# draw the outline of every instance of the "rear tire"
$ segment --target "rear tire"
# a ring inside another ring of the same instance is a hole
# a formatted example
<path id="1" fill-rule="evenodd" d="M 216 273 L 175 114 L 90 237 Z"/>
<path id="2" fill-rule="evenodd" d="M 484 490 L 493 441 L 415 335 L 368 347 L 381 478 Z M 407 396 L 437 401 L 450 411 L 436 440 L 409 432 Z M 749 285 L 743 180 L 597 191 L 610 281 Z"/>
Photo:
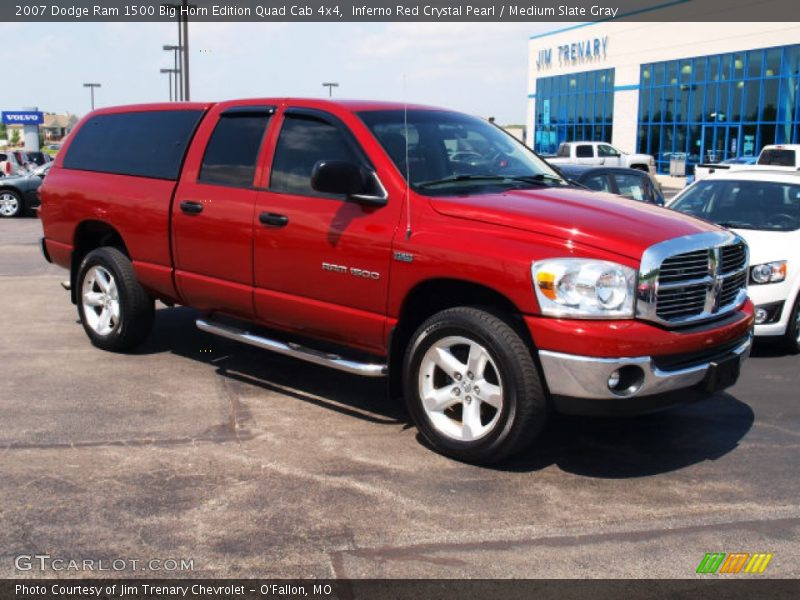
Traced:
<path id="1" fill-rule="evenodd" d="M 785 348 L 789 353 L 794 354 L 800 353 L 800 293 L 795 300 L 793 308 L 791 312 L 786 332 L 784 335 L 783 344 Z"/>
<path id="2" fill-rule="evenodd" d="M 409 412 L 423 437 L 440 453 L 458 460 L 480 464 L 497 462 L 521 450 L 533 442 L 545 424 L 547 412 L 546 398 L 529 346 L 515 329 L 503 318 L 477 308 L 459 307 L 440 312 L 425 321 L 415 333 L 406 352 L 403 371 L 404 395 Z"/>
<path id="3" fill-rule="evenodd" d="M 131 349 L 145 340 L 151 330 L 154 318 L 154 301 L 137 281 L 131 262 L 121 251 L 112 247 L 102 247 L 88 253 L 82 262 L 78 272 L 76 294 L 80 320 L 89 338 L 96 347 L 111 351 L 122 351 Z"/>

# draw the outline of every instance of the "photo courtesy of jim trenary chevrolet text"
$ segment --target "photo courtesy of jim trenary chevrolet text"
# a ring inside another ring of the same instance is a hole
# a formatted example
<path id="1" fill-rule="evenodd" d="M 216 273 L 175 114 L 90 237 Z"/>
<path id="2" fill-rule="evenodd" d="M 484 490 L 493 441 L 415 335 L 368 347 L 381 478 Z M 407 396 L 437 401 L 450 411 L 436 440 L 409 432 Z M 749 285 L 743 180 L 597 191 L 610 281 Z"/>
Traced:
<path id="1" fill-rule="evenodd" d="M 800 402 L 800 10 L 790 0 L 391 0 L 8 0 L 0 8 L 0 306 L 0 600 L 193 599 L 796 598 L 800 590 L 800 479 L 797 475 Z"/>

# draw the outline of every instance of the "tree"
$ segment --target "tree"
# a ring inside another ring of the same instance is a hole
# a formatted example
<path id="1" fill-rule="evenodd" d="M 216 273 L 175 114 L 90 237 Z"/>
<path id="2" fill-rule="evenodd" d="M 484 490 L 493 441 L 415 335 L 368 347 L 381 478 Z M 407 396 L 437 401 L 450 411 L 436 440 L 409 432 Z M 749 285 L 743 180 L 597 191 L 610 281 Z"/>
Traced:
<path id="1" fill-rule="evenodd" d="M 7 131 L 6 126 L 4 123 L 0 123 L 0 139 L 7 139 Z"/>
<path id="2" fill-rule="evenodd" d="M 21 140 L 20 137 L 20 133 L 18 128 L 14 128 L 12 131 L 9 141 L 10 146 L 15 146 L 19 145 Z"/>

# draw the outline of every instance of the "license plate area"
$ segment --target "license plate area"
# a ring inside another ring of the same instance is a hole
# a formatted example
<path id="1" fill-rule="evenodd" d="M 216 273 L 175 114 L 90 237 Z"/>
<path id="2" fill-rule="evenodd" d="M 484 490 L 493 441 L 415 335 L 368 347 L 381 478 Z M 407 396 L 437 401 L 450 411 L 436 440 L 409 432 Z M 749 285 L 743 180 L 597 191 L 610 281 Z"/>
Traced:
<path id="1" fill-rule="evenodd" d="M 735 355 L 711 362 L 703 383 L 704 389 L 708 392 L 715 392 L 723 390 L 735 384 L 739 378 L 740 372 L 741 358 L 737 355 Z"/>

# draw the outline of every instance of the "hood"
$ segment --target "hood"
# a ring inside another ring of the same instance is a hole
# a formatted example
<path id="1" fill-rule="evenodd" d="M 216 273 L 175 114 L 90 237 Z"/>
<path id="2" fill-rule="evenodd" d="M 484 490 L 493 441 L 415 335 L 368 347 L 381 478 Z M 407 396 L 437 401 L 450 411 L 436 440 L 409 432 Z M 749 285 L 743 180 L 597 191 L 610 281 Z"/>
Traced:
<path id="1" fill-rule="evenodd" d="M 732 229 L 739 235 L 744 238 L 749 247 L 749 254 L 750 264 L 753 265 L 780 260 L 788 260 L 793 257 L 800 242 L 800 231 L 793 231 L 785 232 L 760 230 Z"/>
<path id="2" fill-rule="evenodd" d="M 529 231 L 612 252 L 639 261 L 644 250 L 652 245 L 671 238 L 722 229 L 714 225 L 677 212 L 650 204 L 622 198 L 614 195 L 571 188 L 537 188 L 522 190 L 510 190 L 502 193 L 453 197 L 434 197 L 430 199 L 434 209 L 441 214 L 453 217 L 467 219 Z"/>

